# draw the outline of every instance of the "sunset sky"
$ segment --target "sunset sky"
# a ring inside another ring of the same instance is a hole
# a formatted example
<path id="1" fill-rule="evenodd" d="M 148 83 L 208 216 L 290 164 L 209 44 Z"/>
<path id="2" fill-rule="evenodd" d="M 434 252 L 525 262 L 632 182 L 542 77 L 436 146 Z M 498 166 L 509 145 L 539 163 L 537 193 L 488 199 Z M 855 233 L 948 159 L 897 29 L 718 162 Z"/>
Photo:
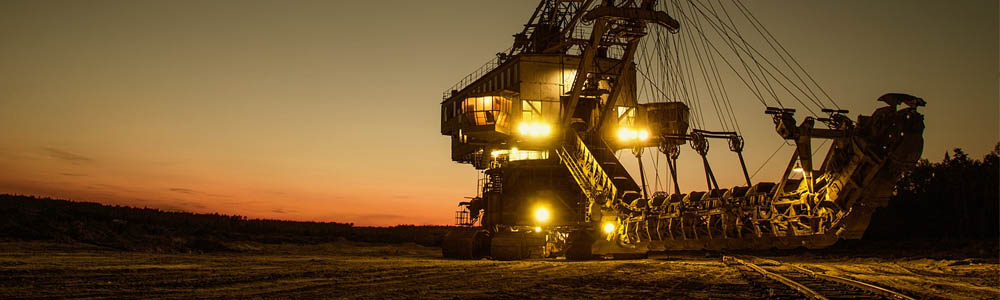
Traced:
<path id="1" fill-rule="evenodd" d="M 7 1 L 0 1 L 0 192 L 203 213 L 215 212 L 277 219 L 352 222 L 360 225 L 451 224 L 458 200 L 475 194 L 476 170 L 450 161 L 450 139 L 439 134 L 441 92 L 508 46 L 536 7 L 537 1 L 101 1 Z M 825 89 L 854 115 L 869 114 L 880 105 L 874 99 L 887 92 L 905 92 L 927 99 L 924 157 L 936 161 L 950 148 L 960 147 L 978 159 L 1000 141 L 1000 75 L 997 0 L 764 1 L 744 2 Z M 781 142 L 759 103 L 747 98 L 746 113 L 739 117 L 748 136 L 745 153 L 750 169 L 756 169 Z M 700 163 L 681 160 L 682 189 L 704 189 Z M 781 152 L 754 180 L 776 180 L 791 151 Z M 737 168 L 720 173 L 720 185 L 731 186 L 742 182 Z"/>

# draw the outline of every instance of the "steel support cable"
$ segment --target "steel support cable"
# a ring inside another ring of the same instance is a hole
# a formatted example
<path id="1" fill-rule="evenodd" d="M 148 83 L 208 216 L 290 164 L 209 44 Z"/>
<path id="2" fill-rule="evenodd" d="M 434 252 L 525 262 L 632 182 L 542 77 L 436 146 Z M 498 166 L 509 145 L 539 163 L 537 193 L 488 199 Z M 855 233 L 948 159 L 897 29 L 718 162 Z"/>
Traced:
<path id="1" fill-rule="evenodd" d="M 741 130 L 739 126 L 732 108 L 728 94 L 713 55 L 708 55 L 709 66 L 713 75 L 719 91 L 722 109 L 729 120 L 730 125 L 737 133 L 741 134 Z M 703 43 L 709 43 L 708 39 L 703 39 Z M 713 11 L 714 7 L 712 7 Z"/>
<path id="2" fill-rule="evenodd" d="M 784 108 L 770 80 L 763 76 L 767 72 L 764 68 L 751 52 L 744 49 L 751 46 L 739 34 L 738 30 L 733 33 L 742 41 L 743 46 L 741 48 L 736 40 L 728 34 L 727 28 L 721 28 L 711 21 L 711 19 L 703 12 L 701 12 L 699 8 L 699 13 L 704 17 L 709 20 L 712 27 L 720 37 L 734 52 L 744 65 L 749 75 L 761 82 L 762 87 L 773 97 L 780 107 Z M 747 57 L 754 63 L 760 75 L 751 71 L 749 67 L 743 59 L 743 53 L 746 53 Z"/>
<path id="3" fill-rule="evenodd" d="M 838 110 L 840 107 L 836 101 L 831 97 L 829 95 L 801 65 L 784 47 L 770 32 L 767 28 L 763 26 L 749 10 L 740 0 L 735 0 L 733 1 L 739 5 L 757 24 L 760 24 L 760 26 L 763 30 L 785 53 L 800 69 L 806 76 L 820 91 L 833 104 Z"/>
<path id="4" fill-rule="evenodd" d="M 672 59 L 668 50 L 670 40 L 668 38 L 671 33 L 663 34 L 664 30 L 658 30 L 656 37 L 656 43 L 654 46 L 657 56 L 659 77 L 662 83 L 666 85 L 668 90 L 673 89 L 674 84 L 671 80 L 670 71 L 671 66 L 670 61 Z M 667 97 L 669 101 L 673 102 L 680 101 L 675 94 Z"/>
<path id="5" fill-rule="evenodd" d="M 690 70 L 690 61 L 687 59 L 681 59 L 682 56 L 680 52 L 683 51 L 683 57 L 688 58 L 688 54 L 687 43 L 683 33 L 676 39 L 677 45 L 675 49 L 678 59 L 679 77 L 681 81 L 679 86 L 683 92 L 683 96 L 687 105 L 692 109 L 696 109 L 696 113 L 692 114 L 695 122 L 692 127 L 697 128 L 704 128 L 702 122 L 703 117 L 702 116 L 701 109 L 697 106 L 697 102 L 693 101 L 692 94 L 696 98 L 697 97 L 696 83 L 692 81 L 693 82 L 688 83 L 689 76 L 688 75 L 692 73 Z M 675 2 L 674 4 L 677 10 L 681 15 L 685 15 L 682 8 Z M 688 31 L 686 35 L 690 35 L 690 31 Z"/>
<path id="6" fill-rule="evenodd" d="M 735 25 L 731 28 L 725 26 L 725 22 L 720 18 L 713 9 L 713 14 L 722 26 L 718 26 L 712 22 L 708 15 L 698 9 L 699 13 L 707 19 L 716 31 L 723 39 L 738 56 L 742 58 L 742 54 L 738 52 L 741 50 L 746 53 L 748 57 L 753 61 L 758 70 L 763 74 L 765 71 L 764 67 L 763 67 L 753 54 L 745 49 L 752 49 L 759 55 L 766 60 L 761 53 L 752 47 L 743 37 Z M 771 82 L 765 79 L 761 79 L 761 80 L 765 87 L 780 105 L 780 100 L 775 92 Z M 735 36 L 739 38 L 742 43 L 743 47 L 738 47 L 739 45 L 728 32 L 732 31 Z M 788 93 L 794 97 L 795 97 L 792 93 Z"/>
<path id="7" fill-rule="evenodd" d="M 673 102 L 678 101 L 676 93 L 670 89 L 673 88 L 667 67 L 668 63 L 668 54 L 664 53 L 664 46 L 662 46 L 664 42 L 658 32 L 650 47 L 650 56 L 646 58 L 649 68 L 642 75 L 646 78 L 649 85 L 658 93 L 661 100 L 656 102 Z"/>
<path id="8" fill-rule="evenodd" d="M 751 91 L 765 107 L 769 105 L 763 100 L 763 96 L 757 93 L 754 88 L 736 69 L 721 53 L 717 48 L 710 44 L 711 48 L 721 57 L 726 64 L 737 76 Z M 684 15 L 682 11 L 680 15 L 681 16 L 686 19 L 689 19 L 685 13 Z M 779 100 L 778 102 L 779 106 L 784 107 Z M 752 73 L 747 75 L 753 75 Z M 700 28 L 698 31 L 700 32 Z"/>
<path id="9" fill-rule="evenodd" d="M 663 96 L 662 90 L 655 83 L 655 79 L 649 76 L 649 74 L 656 74 L 653 70 L 653 63 L 651 57 L 655 55 L 651 53 L 650 44 L 656 42 L 646 37 L 640 44 L 640 52 L 639 59 L 642 67 L 637 67 L 635 72 L 647 74 L 643 78 L 648 86 L 643 86 L 643 88 L 648 89 L 648 92 L 651 96 L 648 102 L 655 102 L 655 99 Z"/>
<path id="10" fill-rule="evenodd" d="M 766 159 L 764 163 L 757 168 L 750 177 L 752 179 L 767 165 L 780 150 L 784 148 L 787 144 L 783 143 L 781 143 L 777 149 Z"/>
<path id="11" fill-rule="evenodd" d="M 666 46 L 670 52 L 668 69 L 667 68 L 668 76 L 672 84 L 671 88 L 674 94 L 675 99 L 677 99 L 690 107 L 688 100 L 684 95 L 683 90 L 683 84 L 679 67 L 680 63 L 679 52 L 676 39 L 667 40 Z"/>
<path id="12" fill-rule="evenodd" d="M 790 89 L 784 84 L 782 80 L 778 78 L 769 70 L 765 69 L 755 57 L 747 49 L 737 46 L 737 48 L 746 52 L 758 67 L 762 73 L 770 77 L 776 83 L 785 90 L 785 92 L 799 103 L 814 116 L 819 116 L 816 112 Z M 800 87 L 799 87 L 764 57 L 761 58 L 773 68 L 793 86 L 806 96 L 804 92 L 802 92 Z M 806 98 L 816 104 L 818 108 L 822 108 L 822 106 L 816 103 L 815 99 Z M 762 54 L 751 46 L 749 49 L 760 55 Z M 772 81 L 766 81 L 769 86 Z M 716 24 L 710 22 L 713 26 Z"/>
<path id="13" fill-rule="evenodd" d="M 667 95 L 666 94 L 652 79 L 650 79 L 649 75 L 644 72 L 641 69 L 637 69 L 638 73 L 642 76 L 642 78 L 646 80 L 649 83 L 650 87 L 651 85 L 650 90 L 656 89 L 655 90 L 663 95 Z M 663 97 L 666 98 L 668 97 Z"/>
<path id="14" fill-rule="evenodd" d="M 655 31 L 654 48 L 657 60 L 657 64 L 656 64 L 660 82 L 669 86 L 668 77 L 666 73 L 668 58 L 664 52 L 665 47 L 664 45 L 665 41 L 664 39 L 663 32 L 660 28 L 656 27 Z M 671 101 L 676 101 L 676 99 L 672 99 L 665 94 L 663 94 L 664 99 Z"/>
<path id="15" fill-rule="evenodd" d="M 638 74 L 639 72 L 647 84 L 641 87 L 648 89 L 649 94 L 654 94 L 651 98 L 656 100 L 657 96 L 667 97 L 662 90 L 656 83 L 654 79 L 650 77 L 647 73 L 652 73 L 651 68 L 653 64 L 650 58 L 648 40 L 643 40 L 642 45 L 640 48 L 640 61 L 643 65 L 639 68 L 635 68 Z M 655 95 L 656 91 L 660 95 Z"/>
<path id="16" fill-rule="evenodd" d="M 673 36 L 673 38 L 664 37 L 665 45 L 672 53 L 668 53 L 667 59 L 669 60 L 668 67 L 669 77 L 673 83 L 672 87 L 676 98 L 678 98 L 689 107 L 693 107 L 690 101 L 690 96 L 687 90 L 687 86 L 684 75 L 684 66 L 681 60 L 681 53 L 683 45 L 683 35 L 678 34 Z M 693 118 L 696 124 L 698 121 L 697 114 Z"/>
<path id="17" fill-rule="evenodd" d="M 698 120 L 695 122 L 698 128 L 702 128 L 701 124 L 700 124 L 703 119 L 703 115 L 695 99 L 699 97 L 697 93 L 697 84 L 693 80 L 693 71 L 691 71 L 688 46 L 688 42 L 685 36 L 691 34 L 688 32 L 682 32 L 678 38 L 678 47 L 683 53 L 683 59 L 680 60 L 681 66 L 681 77 L 684 81 L 681 86 L 684 91 L 685 96 L 689 101 L 688 106 L 697 111 L 692 115 Z M 683 10 L 678 5 L 678 10 L 683 15 Z M 687 81 L 691 78 L 691 82 Z"/>
<path id="18" fill-rule="evenodd" d="M 692 108 L 696 110 L 700 120 L 699 129 L 707 128 L 708 123 L 705 119 L 700 99 L 701 99 L 700 90 L 695 72 L 695 68 L 691 67 L 693 63 L 691 57 L 693 57 L 690 52 L 694 52 L 694 47 L 695 39 L 691 31 L 686 31 L 687 37 L 684 41 L 684 45 L 683 50 L 685 51 L 684 60 L 683 60 L 687 69 L 686 77 L 688 81 L 685 87 L 690 87 L 691 94 L 694 96 L 690 101 L 694 104 Z M 681 8 L 681 14 L 684 14 Z"/>
<path id="19" fill-rule="evenodd" d="M 667 53 L 666 76 L 670 85 L 668 88 L 670 89 L 673 97 L 679 101 L 687 104 L 687 99 L 684 98 L 681 91 L 682 90 L 678 71 L 679 61 L 677 47 L 672 45 L 676 44 L 676 41 L 672 39 L 664 39 L 664 46 L 663 46 Z"/>
<path id="20" fill-rule="evenodd" d="M 822 100 L 817 96 L 810 86 L 798 73 L 798 71 L 790 65 L 787 59 L 785 59 L 785 55 L 774 46 L 775 42 L 781 44 L 775 39 L 773 44 L 771 39 L 762 32 L 760 27 L 752 21 L 748 15 L 748 12 L 744 11 L 737 6 L 738 11 L 739 10 L 766 42 L 788 68 L 803 85 L 812 97 L 817 100 L 822 104 Z M 725 5 L 719 4 L 733 28 L 738 28 L 728 12 L 725 8 Z M 788 57 L 794 59 L 785 51 Z"/>
<path id="21" fill-rule="evenodd" d="M 722 116 L 716 97 L 716 95 L 712 80 L 710 78 L 707 70 L 705 61 L 702 57 L 701 50 L 699 47 L 699 41 L 692 38 L 692 51 L 695 55 L 695 59 L 697 60 L 700 72 L 706 91 L 709 95 L 709 101 L 711 99 L 714 110 L 722 128 L 725 131 L 729 131 L 726 121 Z M 697 23 L 693 26 L 701 27 L 700 20 L 697 20 Z M 700 39 L 701 45 L 705 43 L 704 39 Z M 699 98 L 699 108 L 700 104 L 701 98 Z"/>
<path id="22" fill-rule="evenodd" d="M 819 152 L 826 143 L 830 141 L 829 139 L 824 139 L 822 143 L 818 146 L 817 147 L 812 153 L 812 155 L 814 155 Z"/>
<path id="23" fill-rule="evenodd" d="M 644 75 L 648 80 L 648 81 L 660 94 L 664 102 L 669 102 L 672 98 L 664 88 L 656 84 L 658 82 L 669 87 L 670 83 L 666 79 L 663 74 L 664 70 L 664 63 L 657 59 L 656 60 L 647 58 L 647 61 L 649 65 L 647 69 L 649 73 Z M 648 43 L 646 44 L 647 48 L 652 48 L 652 52 L 651 56 L 655 58 L 663 58 L 663 54 L 661 50 L 661 46 L 662 42 L 660 38 L 660 32 L 655 26 L 650 38 L 652 45 Z"/>
<path id="24" fill-rule="evenodd" d="M 696 104 L 692 102 L 693 98 L 692 93 L 689 89 L 691 88 L 691 84 L 688 84 L 688 72 L 689 68 L 686 63 L 687 51 L 685 33 L 680 33 L 675 36 L 674 40 L 674 48 L 673 46 L 675 61 L 675 77 L 678 82 L 678 92 L 687 106 L 694 109 Z M 700 120 L 698 112 L 691 115 L 695 125 L 700 124 Z"/>
<path id="25" fill-rule="evenodd" d="M 682 60 L 682 51 L 686 51 L 684 35 L 677 35 L 674 41 L 673 53 L 674 63 L 674 77 L 676 81 L 677 92 L 679 96 L 686 105 L 691 108 L 695 108 L 690 92 L 688 91 L 689 85 L 687 84 L 687 80 L 685 64 L 686 60 Z M 703 127 L 698 113 L 691 114 L 694 127 L 699 128 Z"/>
<path id="26" fill-rule="evenodd" d="M 719 104 L 721 95 L 720 87 L 717 86 L 721 84 L 721 82 L 714 79 L 718 76 L 712 71 L 710 58 L 711 60 L 712 56 L 707 49 L 707 43 L 709 43 L 706 37 L 702 36 L 701 43 L 702 48 L 706 53 L 704 61 L 708 61 L 706 69 L 706 63 L 701 61 L 700 51 L 696 51 L 697 55 L 699 55 L 699 63 L 709 91 L 717 116 L 719 119 L 724 131 L 732 131 L 728 118 L 723 116 L 723 112 L 724 108 Z M 701 20 L 698 20 L 697 26 L 701 27 Z M 718 97 L 715 95 L 720 94 Z"/>
<path id="27" fill-rule="evenodd" d="M 748 77 L 744 78 L 742 74 L 733 67 L 717 48 L 716 50 L 713 44 L 713 49 L 727 64 L 730 68 L 744 83 L 748 88 L 766 108 L 768 106 L 765 101 L 763 95 L 757 86 L 757 81 L 764 81 L 764 79 L 755 79 L 758 75 L 750 70 L 739 51 L 732 45 L 730 41 L 724 40 L 737 56 L 747 73 Z M 784 107 L 772 89 L 768 90 L 779 106 Z M 681 10 L 681 16 L 689 21 L 693 22 L 691 17 L 690 17 Z M 699 28 L 695 28 L 703 35 L 704 35 Z M 752 84 L 746 82 L 747 78 L 751 81 Z M 768 88 L 765 84 L 765 89 Z"/>
<path id="28" fill-rule="evenodd" d="M 720 96 L 722 109 L 725 113 L 726 117 L 728 117 L 730 125 L 735 129 L 735 131 L 741 134 L 741 129 L 738 122 L 732 107 L 730 98 L 724 82 L 721 77 L 719 69 L 715 60 L 714 56 L 710 55 L 708 57 L 709 65 L 717 83 Z"/>
<path id="29" fill-rule="evenodd" d="M 645 73 L 642 69 L 643 68 L 636 68 L 637 71 L 643 79 L 648 83 L 651 94 L 653 89 L 661 94 L 665 96 L 666 94 L 656 83 L 653 79 L 650 78 L 649 74 Z"/>
<path id="30" fill-rule="evenodd" d="M 666 49 L 669 47 L 668 40 L 662 35 L 662 31 L 657 31 L 656 38 L 657 44 L 656 42 L 655 48 L 661 60 L 659 64 L 660 74 L 661 79 L 667 87 L 667 90 L 673 94 L 669 97 L 671 101 L 680 101 L 674 92 L 673 82 L 671 80 L 669 69 L 671 67 L 669 53 Z"/>
<path id="31" fill-rule="evenodd" d="M 711 86 L 711 82 L 707 80 L 707 75 L 704 66 L 705 65 L 702 60 L 698 46 L 699 41 L 695 39 L 694 35 L 688 30 L 688 35 L 691 40 L 690 43 L 691 52 L 693 52 L 695 60 L 697 60 L 699 69 L 701 72 L 702 78 L 709 94 L 709 98 L 713 100 L 713 105 L 715 105 L 715 111 L 718 117 L 719 113 L 718 108 L 714 101 L 714 94 Z M 701 97 L 698 97 L 698 108 L 701 109 Z M 689 24 L 696 27 L 701 26 L 693 21 Z M 725 123 L 721 125 L 725 130 Z M 720 117 L 720 123 L 723 122 Z M 693 73 L 692 71 L 692 76 L 696 76 Z M 694 77 L 692 80 L 696 80 Z M 688 59 L 690 60 L 690 56 Z"/>
<path id="32" fill-rule="evenodd" d="M 635 69 L 636 73 L 640 73 L 643 68 L 648 68 L 648 63 L 645 62 L 647 57 L 646 46 L 647 40 L 644 39 L 640 41 L 634 60 L 638 60 Z M 641 98 L 644 94 L 644 90 L 648 87 L 637 79 L 635 83 L 637 87 L 637 92 L 635 98 L 636 103 L 639 103 Z"/>
<path id="33" fill-rule="evenodd" d="M 771 160 L 778 152 L 786 146 L 790 146 L 784 142 L 778 145 L 779 146 L 757 170 L 751 175 L 751 179 L 755 177 Z M 817 149 L 813 150 L 812 153 L 814 155 L 820 151 L 826 143 L 830 141 L 829 139 L 824 139 L 822 143 L 817 146 Z"/>
<path id="34" fill-rule="evenodd" d="M 740 126 L 734 110 L 731 103 L 732 102 L 727 90 L 723 88 L 724 95 L 723 99 L 724 99 L 728 111 L 732 121 L 736 128 L 737 133 L 742 134 Z M 714 58 L 711 60 L 712 66 L 715 71 L 717 76 L 717 80 L 722 81 L 721 77 L 719 74 L 718 68 L 715 62 Z M 714 6 L 710 6 L 714 10 Z"/>
<path id="35" fill-rule="evenodd" d="M 654 190 L 659 192 L 661 187 L 660 182 L 658 156 L 655 151 L 650 151 L 650 159 L 653 163 L 654 175 L 655 178 L 654 183 Z"/>
<path id="36" fill-rule="evenodd" d="M 720 36 L 725 38 L 722 40 L 742 59 L 741 51 L 747 55 L 754 63 L 760 73 L 768 75 L 776 82 L 784 88 L 788 94 L 808 108 L 802 101 L 775 76 L 758 61 L 754 53 L 758 55 L 776 71 L 780 73 L 791 84 L 801 91 L 801 89 L 790 80 L 761 53 L 750 45 L 742 36 L 736 28 L 731 29 L 716 15 L 716 19 L 722 24 L 719 25 L 712 21 L 707 14 L 695 5 L 695 7 L 702 16 L 706 18 Z M 757 79 L 764 83 L 765 87 L 780 105 L 780 101 L 775 93 L 770 81 L 765 79 Z M 739 38 L 744 46 L 740 46 L 733 37 L 728 34 L 730 30 Z M 808 99 L 808 94 L 803 93 Z M 757 74 L 749 73 L 755 76 Z M 814 99 L 810 100 L 815 103 Z M 753 49 L 753 53 L 749 52 Z"/>
<path id="37" fill-rule="evenodd" d="M 748 44 L 747 43 L 747 48 L 741 47 L 737 47 L 745 52 L 763 70 L 762 71 L 772 78 L 778 84 L 791 96 L 805 108 L 814 116 L 818 116 L 814 110 L 807 105 L 779 79 L 769 70 L 763 69 L 757 59 L 753 56 L 753 52 L 762 57 L 760 58 L 777 72 L 790 84 L 794 87 L 808 99 L 821 108 L 823 107 L 814 99 L 809 98 L 807 94 L 785 74 L 765 57 L 757 50 Z M 694 8 L 706 18 L 710 17 L 705 13 L 696 5 Z M 724 32 L 724 30 L 716 27 L 715 23 L 710 21 L 709 23 L 719 32 Z M 720 25 L 724 27 L 729 27 L 724 24 Z M 738 35 L 741 39 L 743 37 Z"/>
<path id="38" fill-rule="evenodd" d="M 698 41 L 694 41 L 692 48 L 696 59 L 709 96 L 716 114 L 721 126 L 724 131 L 729 131 L 726 121 L 723 117 L 717 100 L 715 90 L 713 84 L 713 80 L 709 78 L 709 73 L 706 69 L 707 64 L 701 55 L 701 52 Z M 706 39 L 703 35 L 700 44 L 703 45 L 706 43 Z M 700 20 L 697 20 L 694 26 L 701 26 Z"/>
<path id="39" fill-rule="evenodd" d="M 730 48 L 740 61 L 744 68 L 753 86 L 748 85 L 752 92 L 756 91 L 755 95 L 763 102 L 763 93 L 759 92 L 761 87 L 774 99 L 778 106 L 784 108 L 784 106 L 771 85 L 769 81 L 754 72 L 743 58 L 743 54 L 737 49 L 735 40 L 726 33 L 726 34 L 717 28 L 713 27 L 724 43 Z M 754 63 L 758 70 L 763 74 L 763 67 L 754 59 Z M 734 70 L 735 73 L 742 78 L 742 75 L 738 72 Z M 757 87 L 757 81 L 761 82 L 760 87 Z M 753 59 L 753 56 L 748 54 L 748 58 Z M 720 57 L 724 57 L 718 50 Z M 766 108 L 768 105 L 764 104 Z"/>
<path id="40" fill-rule="evenodd" d="M 663 72 L 661 75 L 666 83 L 667 92 L 670 93 L 670 97 L 675 101 L 680 101 L 686 103 L 686 101 L 680 95 L 676 77 L 674 70 L 675 66 L 674 59 L 676 59 L 671 50 L 673 49 L 672 44 L 672 40 L 664 37 L 661 31 L 656 31 L 656 38 L 658 42 L 656 46 L 657 50 L 661 52 L 663 63 L 660 64 Z"/>
<path id="41" fill-rule="evenodd" d="M 678 59 L 676 55 L 676 51 L 670 52 L 677 47 L 672 47 L 673 40 L 664 35 L 661 30 L 658 33 L 658 39 L 661 45 L 657 45 L 658 49 L 663 52 L 663 57 L 664 62 L 662 66 L 664 74 L 662 75 L 669 86 L 667 87 L 670 91 L 674 100 L 686 103 L 686 99 L 681 98 L 679 85 L 677 81 L 675 69 L 678 64 L 676 62 Z"/>

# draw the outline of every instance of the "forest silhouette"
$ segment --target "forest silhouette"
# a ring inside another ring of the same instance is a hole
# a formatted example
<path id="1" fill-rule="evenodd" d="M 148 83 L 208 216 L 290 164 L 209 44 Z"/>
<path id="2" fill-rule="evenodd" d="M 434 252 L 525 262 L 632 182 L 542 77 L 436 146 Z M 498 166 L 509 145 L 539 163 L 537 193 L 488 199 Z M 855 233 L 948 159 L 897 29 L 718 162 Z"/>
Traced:
<path id="1" fill-rule="evenodd" d="M 1000 143 L 981 160 L 970 158 L 961 148 L 956 148 L 950 153 L 945 153 L 942 162 L 933 163 L 925 159 L 919 161 L 915 168 L 908 172 L 898 181 L 888 207 L 877 210 L 873 216 L 865 238 L 870 239 L 908 239 L 912 238 L 989 239 L 996 240 L 1000 234 L 1000 165 Z"/>

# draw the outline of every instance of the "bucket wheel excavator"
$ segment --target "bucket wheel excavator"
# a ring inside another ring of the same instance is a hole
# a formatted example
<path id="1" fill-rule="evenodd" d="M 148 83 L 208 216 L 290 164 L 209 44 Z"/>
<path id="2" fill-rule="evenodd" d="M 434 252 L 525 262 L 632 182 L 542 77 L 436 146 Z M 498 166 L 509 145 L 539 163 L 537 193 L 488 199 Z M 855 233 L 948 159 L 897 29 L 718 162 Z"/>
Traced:
<path id="1" fill-rule="evenodd" d="M 641 256 L 652 250 L 824 248 L 841 239 L 860 239 L 875 208 L 886 205 L 895 183 L 922 155 L 923 116 L 916 110 L 926 102 L 908 94 L 889 93 L 878 98 L 885 106 L 852 120 L 739 1 L 718 4 L 693 0 L 542 0 L 510 47 L 445 92 L 441 104 L 441 134 L 451 137 L 452 160 L 479 169 L 478 194 L 459 204 L 455 222 L 462 226 L 446 234 L 442 251 L 446 258 L 489 258 L 507 260 L 562 256 L 575 260 L 606 256 Z M 737 78 L 758 101 L 777 131 L 777 142 L 795 148 L 781 176 L 774 182 L 752 182 L 743 155 L 744 141 L 737 117 L 748 117 L 735 109 L 725 78 Z M 722 141 L 737 155 L 743 179 L 736 187 L 720 186 L 708 157 L 710 143 Z M 685 143 L 701 158 L 707 190 L 683 193 L 678 182 L 678 158 Z M 650 191 L 644 155 L 666 163 L 663 191 Z M 621 158 L 634 157 L 639 170 L 638 183 Z M 828 146 L 824 160 L 815 164 L 816 142 Z M 718 129 L 704 115 L 715 111 Z M 809 116 L 797 119 L 796 108 L 804 109 Z M 755 41 L 739 31 L 758 32 Z M 784 105 L 792 99 L 801 106 L 793 108 Z"/>

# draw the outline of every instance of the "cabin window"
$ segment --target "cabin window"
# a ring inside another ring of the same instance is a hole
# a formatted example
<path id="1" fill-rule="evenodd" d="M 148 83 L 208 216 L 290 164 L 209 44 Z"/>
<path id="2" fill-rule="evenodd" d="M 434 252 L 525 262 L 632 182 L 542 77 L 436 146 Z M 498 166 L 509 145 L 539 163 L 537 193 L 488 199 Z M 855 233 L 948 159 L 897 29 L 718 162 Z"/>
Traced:
<path id="1" fill-rule="evenodd" d="M 548 151 L 519 150 L 520 151 L 513 151 L 509 152 L 508 157 L 508 161 L 529 160 L 548 159 L 549 155 Z"/>
<path id="2" fill-rule="evenodd" d="M 488 125 L 496 125 L 502 127 L 507 127 L 509 120 L 508 116 L 510 109 L 510 100 L 500 96 L 483 96 L 479 97 L 472 97 L 466 98 L 463 104 L 463 112 L 468 122 L 477 126 Z"/>
<path id="3" fill-rule="evenodd" d="M 540 121 L 542 116 L 542 101 L 536 101 L 522 100 L 522 115 L 521 120 L 522 122 L 531 121 Z"/>
<path id="4" fill-rule="evenodd" d="M 626 127 L 633 127 L 635 124 L 635 107 L 617 106 L 618 116 L 618 125 Z"/>

